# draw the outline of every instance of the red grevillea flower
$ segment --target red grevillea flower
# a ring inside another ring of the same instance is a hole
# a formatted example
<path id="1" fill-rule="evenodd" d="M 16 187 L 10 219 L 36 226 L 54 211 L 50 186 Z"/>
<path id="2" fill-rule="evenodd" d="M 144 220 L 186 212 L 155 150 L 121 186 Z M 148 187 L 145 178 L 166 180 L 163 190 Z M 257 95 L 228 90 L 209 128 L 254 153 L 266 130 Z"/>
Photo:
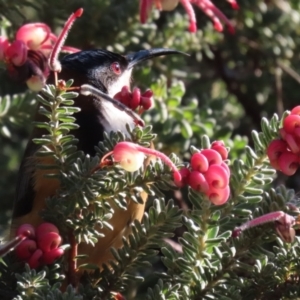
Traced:
<path id="1" fill-rule="evenodd" d="M 136 171 L 142 167 L 144 161 L 145 155 L 154 156 L 161 159 L 164 163 L 170 167 L 173 172 L 174 182 L 176 183 L 180 183 L 182 179 L 181 173 L 179 172 L 177 168 L 171 160 L 163 153 L 156 150 L 144 147 L 134 143 L 130 142 L 123 141 L 115 145 L 114 149 L 103 157 L 101 161 L 103 162 L 107 156 L 112 155 L 115 162 L 120 164 L 123 169 L 129 172 L 133 172 Z"/>
<path id="2" fill-rule="evenodd" d="M 54 46 L 57 42 L 58 38 L 52 33 L 50 28 L 45 23 L 29 23 L 20 27 L 16 33 L 15 40 L 10 43 L 6 37 L 0 36 L 0 61 L 3 61 L 6 65 L 9 77 L 18 82 L 26 82 L 29 88 L 35 91 L 39 91 L 44 85 L 49 74 L 49 69 L 47 60 Z M 73 53 L 79 51 L 79 49 L 66 46 L 62 47 L 62 52 Z"/>
<path id="3" fill-rule="evenodd" d="M 183 6 L 188 14 L 190 23 L 189 30 L 191 32 L 196 32 L 197 28 L 196 19 L 195 13 L 192 4 L 193 4 L 200 8 L 208 17 L 210 17 L 214 24 L 214 28 L 218 31 L 223 31 L 223 26 L 221 22 L 225 23 L 231 33 L 234 33 L 234 28 L 232 24 L 226 16 L 209 0 L 140 0 L 140 19 L 141 23 L 145 23 L 148 17 L 150 9 L 152 8 L 153 4 L 155 4 L 156 8 L 160 10 L 173 10 L 177 5 L 180 1 Z M 231 5 L 233 9 L 238 9 L 239 7 L 236 0 L 227 0 Z"/>

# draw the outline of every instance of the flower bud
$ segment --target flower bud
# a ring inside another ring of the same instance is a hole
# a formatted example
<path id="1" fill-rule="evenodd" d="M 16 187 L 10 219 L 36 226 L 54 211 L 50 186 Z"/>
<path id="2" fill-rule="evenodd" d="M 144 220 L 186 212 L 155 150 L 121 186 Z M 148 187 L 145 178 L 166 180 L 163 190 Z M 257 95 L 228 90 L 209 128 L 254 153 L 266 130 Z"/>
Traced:
<path id="1" fill-rule="evenodd" d="M 222 162 L 220 166 L 224 168 L 228 176 L 230 177 L 230 173 L 231 174 L 229 166 L 224 162 Z"/>
<path id="2" fill-rule="evenodd" d="M 227 150 L 223 141 L 214 141 L 211 146 L 211 150 L 212 149 L 218 152 L 221 156 L 223 160 L 226 160 L 228 157 L 228 150 Z"/>
<path id="3" fill-rule="evenodd" d="M 180 169 L 179 172 L 181 175 L 181 181 L 177 182 L 174 183 L 179 187 L 182 187 L 186 185 L 188 185 L 190 173 L 191 173 L 189 169 L 185 167 L 184 167 Z"/>
<path id="4" fill-rule="evenodd" d="M 27 58 L 27 48 L 24 42 L 20 40 L 16 40 L 8 47 L 5 54 L 7 58 L 10 62 L 16 66 L 22 66 L 25 62 Z"/>
<path id="5" fill-rule="evenodd" d="M 142 106 L 144 110 L 146 110 L 150 109 L 153 105 L 153 101 L 152 97 L 148 97 L 142 96 L 141 99 L 140 105 Z"/>
<path id="6" fill-rule="evenodd" d="M 203 149 L 201 152 L 201 154 L 205 156 L 207 158 L 209 165 L 215 164 L 220 165 L 222 162 L 223 161 L 221 156 L 216 150 L 210 149 Z"/>
<path id="7" fill-rule="evenodd" d="M 42 260 L 43 263 L 49 265 L 47 264 L 52 264 L 59 258 L 64 254 L 64 250 L 61 248 L 56 248 L 44 253 L 41 260 Z"/>
<path id="8" fill-rule="evenodd" d="M 42 264 L 41 261 L 43 253 L 42 250 L 38 249 L 37 248 L 31 257 L 30 257 L 28 261 L 27 261 L 31 269 L 37 269 Z"/>
<path id="9" fill-rule="evenodd" d="M 192 155 L 190 163 L 191 163 L 191 167 L 193 171 L 197 171 L 203 173 L 204 173 L 208 170 L 209 164 L 208 160 L 205 155 L 203 155 L 200 151 L 199 153 L 195 153 Z"/>
<path id="10" fill-rule="evenodd" d="M 16 256 L 21 260 L 28 260 L 33 254 L 36 250 L 37 249 L 37 245 L 35 241 L 33 240 L 25 239 L 15 250 Z"/>
<path id="11" fill-rule="evenodd" d="M 133 111 L 134 110 L 140 105 L 141 96 L 141 92 L 139 88 L 134 88 L 132 93 L 131 98 L 129 105 L 129 109 L 130 107 Z"/>
<path id="12" fill-rule="evenodd" d="M 226 203 L 229 198 L 230 194 L 230 190 L 229 186 L 224 187 L 226 188 L 220 189 L 219 189 L 211 187 L 206 194 L 211 202 L 215 205 L 221 205 L 225 203 Z"/>
<path id="13" fill-rule="evenodd" d="M 224 167 L 223 167 L 220 165 L 210 165 L 208 169 L 204 176 L 210 187 L 221 189 L 225 188 L 229 183 L 229 177 L 227 172 Z"/>
<path id="14" fill-rule="evenodd" d="M 37 236 L 37 240 L 38 248 L 40 248 L 43 252 L 47 252 L 59 247 L 62 241 L 62 240 L 59 234 L 55 232 L 46 232 L 48 233 L 44 233 L 39 236 Z"/>
<path id="15" fill-rule="evenodd" d="M 276 170 L 280 170 L 280 165 L 279 167 L 278 160 L 279 158 L 282 153 L 287 151 L 287 147 L 288 147 L 287 143 L 283 140 L 282 139 L 278 139 L 276 140 L 272 140 L 267 149 L 267 154 L 269 158 L 270 162 L 270 163 Z"/>
<path id="16" fill-rule="evenodd" d="M 281 171 L 285 174 L 289 176 L 293 175 L 297 171 L 299 164 L 298 160 L 298 156 L 291 152 L 287 152 L 287 151 L 283 153 L 282 153 L 279 158 L 278 161 L 279 166 Z"/>
<path id="17" fill-rule="evenodd" d="M 284 119 L 283 123 L 283 127 L 286 132 L 292 134 L 294 133 L 294 129 L 300 127 L 300 116 L 298 115 L 294 115 L 290 114 Z"/>
<path id="18" fill-rule="evenodd" d="M 58 234 L 59 234 L 59 231 L 57 227 L 53 224 L 48 222 L 45 222 L 41 224 L 36 228 L 36 234 L 37 238 L 38 238 L 43 235 L 50 232 L 54 232 Z"/>
<path id="19" fill-rule="evenodd" d="M 188 184 L 192 187 L 191 188 L 199 192 L 206 193 L 209 189 L 209 185 L 204 176 L 202 173 L 196 171 L 192 171 L 189 176 L 188 180 Z"/>

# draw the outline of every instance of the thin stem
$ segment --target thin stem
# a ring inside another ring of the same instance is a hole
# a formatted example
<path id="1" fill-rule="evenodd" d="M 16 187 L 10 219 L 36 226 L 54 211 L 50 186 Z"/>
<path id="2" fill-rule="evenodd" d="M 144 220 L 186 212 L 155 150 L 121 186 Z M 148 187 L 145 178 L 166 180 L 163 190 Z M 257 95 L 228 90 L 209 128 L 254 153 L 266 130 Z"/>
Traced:
<path id="1" fill-rule="evenodd" d="M 68 279 L 69 283 L 73 285 L 75 287 L 77 287 L 78 281 L 76 274 L 77 268 L 77 261 L 76 257 L 78 253 L 78 244 L 76 240 L 72 230 L 70 230 L 69 233 L 69 240 L 71 247 L 69 252 L 68 273 Z"/>

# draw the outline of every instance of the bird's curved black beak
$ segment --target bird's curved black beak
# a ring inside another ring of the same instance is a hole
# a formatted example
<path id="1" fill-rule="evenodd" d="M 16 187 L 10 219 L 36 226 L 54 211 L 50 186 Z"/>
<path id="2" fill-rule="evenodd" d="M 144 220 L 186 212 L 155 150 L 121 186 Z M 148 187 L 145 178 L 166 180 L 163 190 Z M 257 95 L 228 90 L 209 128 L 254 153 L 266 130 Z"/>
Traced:
<path id="1" fill-rule="evenodd" d="M 153 48 L 155 49 L 145 50 L 141 50 L 137 52 L 131 53 L 125 56 L 129 63 L 128 65 L 128 69 L 129 69 L 133 67 L 137 64 L 146 60 L 150 59 L 154 57 L 165 55 L 176 54 L 187 55 L 187 54 L 173 49 L 163 48 Z"/>

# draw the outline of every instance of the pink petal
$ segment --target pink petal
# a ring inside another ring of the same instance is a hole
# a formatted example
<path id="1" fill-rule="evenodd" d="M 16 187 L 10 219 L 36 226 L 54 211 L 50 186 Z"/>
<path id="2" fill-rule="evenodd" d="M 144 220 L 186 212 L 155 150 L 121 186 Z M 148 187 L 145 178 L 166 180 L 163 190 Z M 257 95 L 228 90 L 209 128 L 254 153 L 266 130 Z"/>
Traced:
<path id="1" fill-rule="evenodd" d="M 193 189 L 199 192 L 206 193 L 207 193 L 209 189 L 209 185 L 204 175 L 199 172 L 195 171 L 192 171 L 189 176 L 188 179 L 188 183 L 191 187 Z"/>
<path id="2" fill-rule="evenodd" d="M 276 140 L 271 141 L 267 149 L 267 154 L 270 161 L 277 161 L 280 155 L 287 150 L 288 145 L 287 144 L 284 140 L 280 139 L 276 139 Z"/>
<path id="3" fill-rule="evenodd" d="M 289 133 L 293 134 L 295 129 L 300 127 L 300 115 L 293 114 L 290 114 L 284 119 L 283 123 L 283 127 L 286 132 Z"/>
<path id="4" fill-rule="evenodd" d="M 175 182 L 178 187 L 182 187 L 186 185 L 188 185 L 190 173 L 191 173 L 189 169 L 185 167 L 184 167 L 180 169 L 179 172 L 181 175 L 181 181 L 179 182 Z"/>
<path id="5" fill-rule="evenodd" d="M 211 148 L 212 149 L 218 152 L 221 156 L 223 160 L 226 160 L 228 157 L 228 151 L 225 146 L 223 142 L 221 141 L 216 141 L 212 143 Z"/>
<path id="6" fill-rule="evenodd" d="M 26 44 L 29 49 L 34 50 L 38 50 L 41 45 L 47 41 L 50 35 L 51 31 L 51 30 L 46 24 L 42 23 L 30 23 L 24 25 L 20 27 L 16 34 L 16 40 L 21 40 Z"/>
<path id="7" fill-rule="evenodd" d="M 285 174 L 289 176 L 294 175 L 297 170 L 299 165 L 298 160 L 298 156 L 293 153 L 289 152 L 286 151 L 281 154 L 278 160 L 278 163 L 281 171 Z"/>
<path id="8" fill-rule="evenodd" d="M 41 51 L 45 56 L 46 57 L 48 58 L 53 48 L 54 44 L 53 40 L 49 39 L 47 40 L 39 47 L 39 51 Z"/>
<path id="9" fill-rule="evenodd" d="M 210 186 L 216 188 L 222 189 L 226 187 L 229 183 L 229 176 L 225 168 L 220 165 L 218 165 L 214 164 L 214 165 L 209 166 L 208 170 L 204 175 L 209 185 Z"/>
<path id="10" fill-rule="evenodd" d="M 210 201 L 215 205 L 221 205 L 227 202 L 228 199 L 230 195 L 230 190 L 229 186 L 227 186 L 223 189 L 210 188 L 208 192 L 206 193 Z"/>
<path id="11" fill-rule="evenodd" d="M 22 66 L 25 62 L 27 58 L 27 48 L 24 42 L 20 40 L 16 40 L 8 47 L 5 54 L 8 60 L 16 66 Z"/>
<path id="12" fill-rule="evenodd" d="M 63 46 L 61 52 L 66 53 L 76 53 L 82 50 L 79 49 L 74 47 L 67 46 Z"/>
<path id="13" fill-rule="evenodd" d="M 28 263 L 31 269 L 37 269 L 40 265 L 41 267 L 41 261 L 43 253 L 42 250 L 38 249 L 35 250 L 35 251 L 28 261 Z"/>
<path id="14" fill-rule="evenodd" d="M 42 260 L 43 263 L 48 265 L 53 263 L 64 254 L 64 250 L 61 248 L 56 248 L 44 253 L 41 260 Z"/>
<path id="15" fill-rule="evenodd" d="M 190 163 L 193 171 L 197 171 L 203 173 L 207 171 L 209 166 L 209 162 L 206 156 L 200 152 L 192 155 Z"/>
<path id="16" fill-rule="evenodd" d="M 201 152 L 201 154 L 205 156 L 207 158 L 209 165 L 215 164 L 220 165 L 222 162 L 223 161 L 221 155 L 216 150 L 212 149 L 203 149 Z"/>
<path id="17" fill-rule="evenodd" d="M 37 245 L 35 241 L 33 240 L 25 239 L 15 250 L 16 256 L 21 260 L 25 260 L 29 259 L 36 250 L 37 249 Z"/>
<path id="18" fill-rule="evenodd" d="M 293 114 L 298 115 L 300 115 L 300 106 L 298 106 L 294 107 L 291 111 L 292 116 Z"/>

